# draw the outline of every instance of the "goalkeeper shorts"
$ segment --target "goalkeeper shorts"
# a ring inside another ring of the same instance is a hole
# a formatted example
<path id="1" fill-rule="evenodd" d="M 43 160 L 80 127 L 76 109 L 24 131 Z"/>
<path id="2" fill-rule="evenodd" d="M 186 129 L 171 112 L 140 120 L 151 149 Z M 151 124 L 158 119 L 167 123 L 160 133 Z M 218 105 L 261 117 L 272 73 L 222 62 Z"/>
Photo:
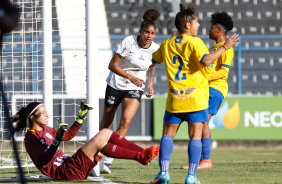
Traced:
<path id="1" fill-rule="evenodd" d="M 101 159 L 102 157 L 98 155 L 96 157 L 94 161 L 94 162 L 83 152 L 81 148 L 73 155 L 74 156 L 68 158 L 64 161 L 60 167 L 57 167 L 57 175 L 56 179 L 65 180 L 71 180 L 69 181 L 76 180 L 84 180 L 89 176 L 93 169 Z"/>

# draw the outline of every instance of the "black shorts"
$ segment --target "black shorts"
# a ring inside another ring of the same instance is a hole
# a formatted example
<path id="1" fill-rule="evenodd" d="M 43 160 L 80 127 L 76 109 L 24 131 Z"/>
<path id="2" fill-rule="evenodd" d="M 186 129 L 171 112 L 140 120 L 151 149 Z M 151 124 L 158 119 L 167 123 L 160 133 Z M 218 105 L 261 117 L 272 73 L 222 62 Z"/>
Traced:
<path id="1" fill-rule="evenodd" d="M 121 103 L 124 98 L 132 98 L 136 99 L 140 102 L 143 92 L 144 91 L 138 90 L 119 90 L 115 89 L 108 85 L 107 86 L 105 96 L 105 100 L 104 105 L 109 108 L 111 108 L 115 106 L 117 106 Z"/>

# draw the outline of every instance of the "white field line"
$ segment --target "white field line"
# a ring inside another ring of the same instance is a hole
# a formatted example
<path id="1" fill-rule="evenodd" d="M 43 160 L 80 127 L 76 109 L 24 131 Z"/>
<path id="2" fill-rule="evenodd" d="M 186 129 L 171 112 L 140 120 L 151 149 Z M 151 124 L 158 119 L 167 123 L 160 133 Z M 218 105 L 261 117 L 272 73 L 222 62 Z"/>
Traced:
<path id="1" fill-rule="evenodd" d="M 90 180 L 104 184 L 119 184 L 111 181 L 112 180 L 105 179 L 101 177 L 88 177 L 89 180 L 90 178 Z M 32 177 L 27 177 L 24 179 L 28 181 L 37 180 L 54 180 L 54 179 L 49 177 L 43 176 L 34 176 Z M 0 178 L 0 182 L 5 182 L 9 181 L 10 182 L 14 181 L 15 182 L 19 181 L 19 178 Z"/>
<path id="2" fill-rule="evenodd" d="M 110 180 L 102 178 L 103 177 L 89 177 L 87 178 L 93 181 L 105 184 L 119 184 L 117 183 L 116 183 Z"/>

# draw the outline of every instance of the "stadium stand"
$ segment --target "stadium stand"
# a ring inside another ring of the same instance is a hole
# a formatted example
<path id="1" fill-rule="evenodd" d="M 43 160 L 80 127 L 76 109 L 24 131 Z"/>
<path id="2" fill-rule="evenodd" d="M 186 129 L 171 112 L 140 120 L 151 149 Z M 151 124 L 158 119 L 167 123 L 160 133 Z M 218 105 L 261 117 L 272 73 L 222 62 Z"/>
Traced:
<path id="1" fill-rule="evenodd" d="M 229 91 L 228 95 L 237 95 L 239 92 L 239 87 L 241 84 L 241 95 L 281 95 L 282 91 L 282 58 L 281 54 L 282 46 L 282 31 L 281 18 L 282 0 L 185 0 L 104 0 L 112 51 L 115 51 L 120 41 L 127 35 L 138 34 L 144 11 L 150 8 L 154 8 L 160 11 L 160 19 L 156 22 L 157 28 L 157 36 L 154 41 L 159 44 L 175 31 L 174 20 L 175 15 L 179 8 L 178 2 L 186 4 L 193 3 L 198 15 L 201 26 L 198 33 L 208 47 L 214 45 L 214 41 L 209 40 L 207 35 L 210 28 L 210 15 L 216 11 L 226 11 L 231 15 L 235 26 L 232 32 L 236 32 L 241 35 L 240 52 L 238 47 L 234 48 L 235 53 L 228 79 L 229 87 Z M 33 88 L 37 88 L 37 91 L 43 92 L 43 80 L 42 45 L 41 0 L 37 1 L 25 1 L 22 11 L 23 22 L 19 22 L 18 26 L 12 37 L 11 35 L 4 36 L 3 53 L 1 67 L 6 70 L 2 74 L 5 87 L 4 88 L 9 98 L 13 90 L 13 94 L 21 94 L 26 87 L 30 94 Z M 57 8 L 53 0 L 53 63 L 54 67 L 53 72 L 53 85 L 54 93 L 66 94 L 66 71 L 62 69 L 63 64 L 62 57 L 60 31 L 57 18 Z M 157 65 L 157 71 L 154 82 L 155 95 L 166 95 L 167 91 L 167 78 L 165 69 L 163 64 Z M 101 56 L 104 66 L 99 68 L 107 68 L 107 64 L 111 59 L 104 59 L 106 56 Z M 38 40 L 34 40 L 31 30 L 37 31 Z M 22 37 L 20 31 L 24 30 L 26 36 Z M 27 55 L 21 54 L 24 47 Z M 105 77 L 100 75 L 104 82 L 107 75 L 106 72 Z M 103 94 L 105 88 L 99 87 Z M 38 80 L 38 83 L 32 83 L 34 79 Z M 13 60 L 10 56 L 13 50 Z M 23 66 L 26 66 L 23 76 Z M 138 114 L 136 122 L 140 119 Z M 134 135 L 133 130 L 129 135 Z M 242 74 L 238 77 L 238 71 Z M 103 45 L 100 49 L 104 49 Z M 102 99 L 100 104 L 103 104 Z"/>
<path id="2" fill-rule="evenodd" d="M 282 42 L 281 38 L 269 37 L 267 35 L 282 35 L 281 15 L 282 1 L 274 0 L 214 0 L 216 1 L 209 0 L 197 1 L 187 0 L 174 1 L 170 0 L 104 0 L 107 13 L 109 32 L 112 35 L 111 40 L 113 51 L 115 50 L 117 45 L 123 37 L 118 37 L 118 35 L 125 35 L 138 34 L 139 28 L 141 21 L 140 17 L 146 9 L 155 8 L 161 12 L 160 18 L 156 24 L 158 28 L 157 35 L 165 35 L 170 36 L 175 29 L 174 22 L 175 12 L 179 10 L 178 4 L 180 2 L 186 5 L 192 3 L 197 13 L 201 26 L 198 32 L 199 36 L 207 35 L 210 28 L 210 15 L 216 11 L 226 11 L 231 15 L 235 26 L 230 34 L 235 32 L 241 35 L 241 49 L 242 56 L 238 58 L 238 48 L 234 48 L 235 54 L 229 76 L 228 80 L 229 86 L 229 95 L 234 94 L 238 94 L 238 83 L 241 78 L 242 94 L 251 95 L 281 95 L 282 91 L 281 79 L 279 78 L 278 71 L 282 69 L 282 64 L 280 54 L 282 47 Z M 166 73 L 163 65 L 158 65 L 154 88 L 156 94 L 165 95 L 167 86 L 167 82 Z M 209 39 L 204 37 L 204 41 L 208 47 L 214 44 L 213 41 L 209 41 Z M 164 38 L 154 40 L 160 44 Z M 240 67 L 237 62 L 239 58 L 241 61 L 241 69 Z M 242 75 L 238 77 L 238 70 L 241 70 Z"/>

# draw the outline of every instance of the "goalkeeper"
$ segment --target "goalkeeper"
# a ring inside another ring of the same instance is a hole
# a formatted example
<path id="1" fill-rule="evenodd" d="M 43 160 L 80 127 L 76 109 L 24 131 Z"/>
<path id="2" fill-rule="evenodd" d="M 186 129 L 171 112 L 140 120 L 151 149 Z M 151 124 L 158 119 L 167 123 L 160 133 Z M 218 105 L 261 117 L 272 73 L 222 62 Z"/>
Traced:
<path id="1" fill-rule="evenodd" d="M 92 109 L 88 104 L 82 103 L 78 118 L 68 130 L 66 123 L 59 123 L 57 129 L 47 126 L 49 121 L 49 116 L 44 105 L 39 102 L 33 102 L 22 108 L 13 116 L 13 122 L 16 122 L 16 132 L 22 132 L 27 130 L 24 141 L 26 149 L 34 164 L 43 174 L 52 178 L 60 180 L 83 180 L 87 178 L 96 164 L 102 158 L 97 154 L 100 152 L 107 156 L 114 158 L 127 159 L 135 160 L 144 165 L 145 165 L 156 156 L 158 156 L 158 150 L 155 145 L 149 148 L 144 149 L 140 151 L 140 147 L 133 143 L 128 141 L 121 136 L 109 129 L 104 129 L 99 132 L 88 142 L 77 151 L 73 156 L 69 156 L 59 149 L 60 142 L 71 140 L 78 132 L 81 127 L 83 122 L 87 115 L 88 111 Z"/>

